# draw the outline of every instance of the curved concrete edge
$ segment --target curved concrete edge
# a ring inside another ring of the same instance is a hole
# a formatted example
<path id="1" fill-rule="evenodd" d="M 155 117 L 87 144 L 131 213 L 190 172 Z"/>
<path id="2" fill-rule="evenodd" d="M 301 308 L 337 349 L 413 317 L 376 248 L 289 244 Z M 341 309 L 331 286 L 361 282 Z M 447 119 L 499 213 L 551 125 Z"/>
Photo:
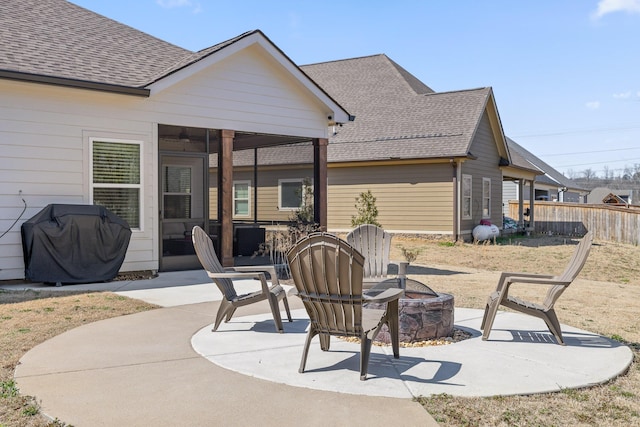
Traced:
<path id="1" fill-rule="evenodd" d="M 210 325 L 202 329 L 192 337 L 192 345 L 197 352 L 216 365 L 252 377 L 303 388 L 363 395 L 408 398 L 446 393 L 454 396 L 483 397 L 502 395 L 523 395 L 558 391 L 568 388 L 581 388 L 606 382 L 626 372 L 633 360 L 633 354 L 629 348 L 615 341 L 589 332 L 563 325 L 566 346 L 557 345 L 541 320 L 523 314 L 499 312 L 489 341 L 482 341 L 479 329 L 483 311 L 457 308 L 455 312 L 456 326 L 474 332 L 474 338 L 450 345 L 400 349 L 400 359 L 394 359 L 389 348 L 373 346 L 367 381 L 359 381 L 359 345 L 332 338 L 330 351 L 324 352 L 319 349 L 318 338 L 314 338 L 308 357 L 306 373 L 299 374 L 298 370 L 309 319 L 303 310 L 294 310 L 294 323 L 284 323 L 285 334 L 276 334 L 270 314 L 234 318 L 212 334 Z"/>
<path id="2" fill-rule="evenodd" d="M 85 426 L 211 425 L 242 426 L 252 425 L 273 426 L 379 425 L 384 424 L 403 426 L 438 426 L 420 404 L 409 399 L 395 399 L 321 391 L 309 389 L 302 391 L 298 388 L 254 378 L 216 366 L 194 352 L 190 344 L 193 334 L 213 321 L 218 303 L 202 303 L 191 305 L 159 309 L 92 323 L 69 331 L 35 347 L 24 355 L 14 375 L 21 393 L 35 396 L 41 404 L 43 413 L 72 425 Z M 238 317 L 270 312 L 266 302 L 238 309 Z"/>

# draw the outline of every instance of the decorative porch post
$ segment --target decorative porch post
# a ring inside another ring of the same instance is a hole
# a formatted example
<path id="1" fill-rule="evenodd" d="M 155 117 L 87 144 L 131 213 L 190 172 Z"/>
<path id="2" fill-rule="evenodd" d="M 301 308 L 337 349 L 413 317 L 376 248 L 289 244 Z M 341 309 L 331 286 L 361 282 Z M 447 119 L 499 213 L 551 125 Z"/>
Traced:
<path id="1" fill-rule="evenodd" d="M 324 138 L 313 139 L 314 151 L 314 221 L 319 224 L 321 231 L 327 231 L 327 194 L 328 190 L 327 169 L 327 153 L 328 139 Z"/>
<path id="2" fill-rule="evenodd" d="M 535 196 L 535 180 L 531 180 L 530 183 L 529 212 L 530 210 L 529 221 L 529 228 L 533 231 L 535 231 L 534 204 Z"/>
<path id="3" fill-rule="evenodd" d="M 219 167 L 221 171 L 219 183 L 219 194 L 221 230 L 220 242 L 221 246 L 221 264 L 225 267 L 234 266 L 233 249 L 233 225 L 232 216 L 233 194 L 233 142 L 236 131 L 230 130 L 221 130 L 220 133 L 221 146 L 220 161 Z"/>
<path id="4" fill-rule="evenodd" d="M 524 192 L 525 186 L 524 179 L 520 178 L 518 181 L 518 227 L 521 231 L 525 230 L 524 213 Z"/>

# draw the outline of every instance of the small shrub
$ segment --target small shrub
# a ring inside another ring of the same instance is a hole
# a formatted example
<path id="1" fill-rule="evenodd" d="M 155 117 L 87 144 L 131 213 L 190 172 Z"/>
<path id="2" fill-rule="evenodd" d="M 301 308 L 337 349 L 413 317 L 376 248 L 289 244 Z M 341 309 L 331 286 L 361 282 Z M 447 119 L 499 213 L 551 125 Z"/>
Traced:
<path id="1" fill-rule="evenodd" d="M 10 380 L 6 381 L 0 382 L 0 398 L 5 398 L 14 397 L 18 395 L 19 391 L 16 384 L 14 380 Z"/>
<path id="2" fill-rule="evenodd" d="M 611 339 L 622 343 L 625 343 L 626 341 L 623 337 L 617 334 L 613 334 L 611 337 Z"/>
<path id="3" fill-rule="evenodd" d="M 35 405 L 28 405 L 24 410 L 23 408 L 22 414 L 26 416 L 34 416 L 38 414 L 39 412 L 39 408 Z"/>
<path id="4" fill-rule="evenodd" d="M 351 217 L 351 224 L 353 228 L 364 224 L 372 224 L 381 227 L 377 220 L 378 212 L 376 205 L 376 199 L 369 189 L 365 192 L 363 192 L 357 197 L 355 206 L 357 210 L 357 215 Z"/>
<path id="5" fill-rule="evenodd" d="M 407 262 L 411 263 L 416 260 L 418 255 L 422 252 L 423 248 L 406 248 L 402 245 L 398 245 L 396 246 L 400 249 L 403 256 Z"/>

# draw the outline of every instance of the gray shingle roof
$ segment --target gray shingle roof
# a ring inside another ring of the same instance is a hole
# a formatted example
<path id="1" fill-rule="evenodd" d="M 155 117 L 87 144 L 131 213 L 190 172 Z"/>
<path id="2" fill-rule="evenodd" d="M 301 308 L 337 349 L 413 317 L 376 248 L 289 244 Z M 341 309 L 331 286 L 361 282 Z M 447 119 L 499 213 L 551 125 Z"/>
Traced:
<path id="1" fill-rule="evenodd" d="M 461 91 L 436 93 L 385 55 L 363 57 L 304 66 L 300 68 L 322 87 L 339 103 L 356 116 L 356 120 L 337 128 L 335 135 L 331 136 L 327 155 L 330 162 L 388 159 L 433 158 L 467 156 L 473 135 L 485 108 L 491 89 L 485 88 Z"/>
<path id="2" fill-rule="evenodd" d="M 579 191 L 586 191 L 584 188 L 577 184 L 572 180 L 566 177 L 551 166 L 537 157 L 520 145 L 508 137 L 506 139 L 512 161 L 515 164 L 521 163 L 525 164 L 527 163 L 532 165 L 544 172 L 544 175 L 540 175 L 535 178 L 536 182 L 552 185 L 557 185 L 566 187 L 570 190 Z"/>
<path id="3" fill-rule="evenodd" d="M 154 76 L 170 68 L 179 61 L 193 53 L 63 0 L 1 0 L 0 8 L 0 70 L 135 87 L 142 87 Z"/>

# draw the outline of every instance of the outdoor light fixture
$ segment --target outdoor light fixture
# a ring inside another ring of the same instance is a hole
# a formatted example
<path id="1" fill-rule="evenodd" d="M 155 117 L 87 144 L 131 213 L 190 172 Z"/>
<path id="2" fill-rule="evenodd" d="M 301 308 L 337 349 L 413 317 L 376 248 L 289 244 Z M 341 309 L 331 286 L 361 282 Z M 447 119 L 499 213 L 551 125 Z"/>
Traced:
<path id="1" fill-rule="evenodd" d="M 187 143 L 191 142 L 190 141 L 189 134 L 188 136 L 187 129 L 184 127 L 183 127 L 180 133 L 178 139 L 179 137 L 180 142 Z"/>

